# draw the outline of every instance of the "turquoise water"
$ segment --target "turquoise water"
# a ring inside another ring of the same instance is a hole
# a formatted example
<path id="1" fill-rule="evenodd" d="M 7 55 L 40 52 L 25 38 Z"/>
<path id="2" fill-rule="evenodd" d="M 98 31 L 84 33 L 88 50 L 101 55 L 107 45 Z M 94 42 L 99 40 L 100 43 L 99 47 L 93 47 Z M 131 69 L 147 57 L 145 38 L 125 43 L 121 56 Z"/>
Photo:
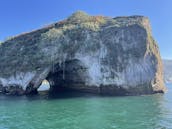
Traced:
<path id="1" fill-rule="evenodd" d="M 94 96 L 88 97 L 63 97 L 51 99 L 45 95 L 28 98 L 29 97 L 10 97 L 0 96 L 0 129 L 172 129 L 172 85 L 168 84 L 169 93 L 163 95 L 160 94 L 145 96 L 114 97 L 98 97 Z"/>

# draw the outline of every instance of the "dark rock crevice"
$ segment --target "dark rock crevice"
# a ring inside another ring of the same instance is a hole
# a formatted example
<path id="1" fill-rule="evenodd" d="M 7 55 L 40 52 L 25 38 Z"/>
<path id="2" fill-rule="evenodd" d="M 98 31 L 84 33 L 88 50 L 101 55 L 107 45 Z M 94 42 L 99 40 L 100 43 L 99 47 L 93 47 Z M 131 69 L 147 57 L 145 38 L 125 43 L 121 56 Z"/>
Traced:
<path id="1" fill-rule="evenodd" d="M 79 89 L 79 85 L 84 85 L 82 86 L 86 85 L 87 79 L 89 78 L 88 71 L 84 64 L 84 63 L 79 60 L 75 59 L 71 60 L 70 60 L 60 63 L 56 64 L 47 76 L 46 78 L 50 83 L 51 91 L 52 89 L 56 90 L 55 89 L 59 90 L 66 89 L 66 87 L 70 89 L 71 87 L 76 86 L 77 86 L 77 84 Z"/>

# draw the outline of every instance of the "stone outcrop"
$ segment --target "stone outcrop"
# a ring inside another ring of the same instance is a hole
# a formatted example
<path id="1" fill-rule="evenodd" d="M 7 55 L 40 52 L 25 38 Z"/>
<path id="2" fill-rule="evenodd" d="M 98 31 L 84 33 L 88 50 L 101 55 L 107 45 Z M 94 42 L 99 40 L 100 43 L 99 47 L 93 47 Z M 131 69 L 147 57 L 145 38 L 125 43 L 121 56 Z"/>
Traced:
<path id="1" fill-rule="evenodd" d="M 67 19 L 38 30 L 16 36 L 4 42 L 0 46 L 0 91 L 4 93 L 13 94 L 27 94 L 36 93 L 41 83 L 44 79 L 48 80 L 50 84 L 51 90 L 61 88 L 79 91 L 80 92 L 88 92 L 109 95 L 135 95 L 144 94 L 161 93 L 165 91 L 165 87 L 163 81 L 162 64 L 158 47 L 151 34 L 151 30 L 148 18 L 141 16 L 119 17 L 114 18 L 99 16 L 90 16 L 83 12 L 76 12 Z"/>

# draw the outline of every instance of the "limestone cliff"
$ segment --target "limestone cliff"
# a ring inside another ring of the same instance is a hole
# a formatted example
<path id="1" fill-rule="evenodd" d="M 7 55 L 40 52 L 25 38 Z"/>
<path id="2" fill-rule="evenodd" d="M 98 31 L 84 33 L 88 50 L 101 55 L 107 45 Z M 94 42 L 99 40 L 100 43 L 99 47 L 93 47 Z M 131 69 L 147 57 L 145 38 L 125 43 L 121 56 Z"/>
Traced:
<path id="1" fill-rule="evenodd" d="M 151 35 L 151 30 L 148 18 L 141 16 L 119 17 L 114 18 L 99 16 L 90 16 L 83 12 L 77 12 L 65 20 L 35 31 L 19 35 L 8 40 L 2 43 L 0 47 L 0 92 L 12 94 L 25 94 L 36 93 L 36 90 L 44 79 L 48 80 L 52 89 L 60 87 L 81 91 L 110 95 L 126 95 L 149 94 L 165 91 L 163 80 L 162 64 L 158 47 Z"/>

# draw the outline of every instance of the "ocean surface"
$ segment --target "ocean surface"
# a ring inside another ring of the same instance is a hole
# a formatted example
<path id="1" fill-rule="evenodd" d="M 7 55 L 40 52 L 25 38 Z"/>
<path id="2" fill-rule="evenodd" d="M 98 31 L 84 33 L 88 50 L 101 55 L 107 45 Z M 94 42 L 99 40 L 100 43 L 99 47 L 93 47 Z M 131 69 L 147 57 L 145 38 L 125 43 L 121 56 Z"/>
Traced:
<path id="1" fill-rule="evenodd" d="M 168 89 L 168 93 L 164 94 L 165 95 L 161 94 L 142 96 L 112 97 L 86 96 L 78 95 L 80 96 L 69 96 L 67 95 L 55 97 L 50 97 L 47 95 L 43 95 L 28 97 L 13 97 L 0 95 L 0 129 L 172 129 L 172 84 L 167 84 Z"/>

